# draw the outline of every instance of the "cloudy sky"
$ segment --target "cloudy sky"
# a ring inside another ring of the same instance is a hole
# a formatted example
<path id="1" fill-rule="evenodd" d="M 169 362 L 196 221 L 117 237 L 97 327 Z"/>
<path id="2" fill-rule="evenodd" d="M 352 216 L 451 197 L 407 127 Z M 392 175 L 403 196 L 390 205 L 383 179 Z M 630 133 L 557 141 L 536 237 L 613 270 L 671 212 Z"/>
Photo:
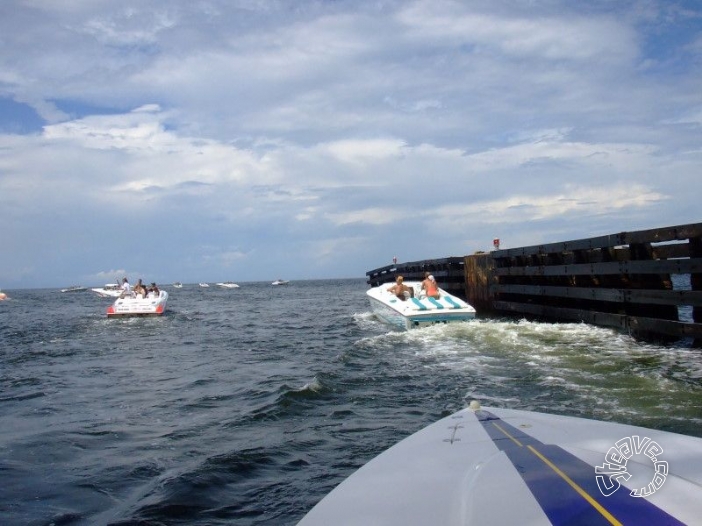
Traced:
<path id="1" fill-rule="evenodd" d="M 465 255 L 490 248 L 496 236 L 505 248 L 702 221 L 702 4 L 696 1 L 438 0 L 206 0 L 3 0 L 0 11 L 0 289 L 102 284 L 122 275 L 163 283 L 364 277 L 365 272 L 392 262 Z"/>

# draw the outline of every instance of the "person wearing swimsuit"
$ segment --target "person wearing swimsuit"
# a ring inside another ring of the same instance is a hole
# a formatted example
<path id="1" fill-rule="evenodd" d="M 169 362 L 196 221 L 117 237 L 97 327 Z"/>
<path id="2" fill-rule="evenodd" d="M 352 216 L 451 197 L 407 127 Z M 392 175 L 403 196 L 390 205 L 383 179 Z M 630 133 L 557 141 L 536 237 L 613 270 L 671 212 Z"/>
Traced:
<path id="1" fill-rule="evenodd" d="M 426 296 L 438 299 L 440 298 L 440 294 L 435 280 L 433 276 L 428 273 L 430 272 L 425 272 L 425 278 L 422 283 L 422 290 L 426 291 Z"/>
<path id="2" fill-rule="evenodd" d="M 401 276 L 397 276 L 396 280 L 396 284 L 386 289 L 391 292 L 397 296 L 400 300 L 404 301 L 408 298 L 406 297 L 405 292 L 409 293 L 409 297 L 413 297 L 413 289 L 403 284 L 404 278 Z"/>

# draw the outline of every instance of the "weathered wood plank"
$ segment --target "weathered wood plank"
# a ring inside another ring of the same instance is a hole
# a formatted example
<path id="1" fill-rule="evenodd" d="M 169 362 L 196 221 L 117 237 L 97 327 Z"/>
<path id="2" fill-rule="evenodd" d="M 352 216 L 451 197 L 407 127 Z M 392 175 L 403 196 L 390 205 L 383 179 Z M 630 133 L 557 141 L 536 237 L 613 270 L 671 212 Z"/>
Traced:
<path id="1" fill-rule="evenodd" d="M 578 264 L 543 266 L 517 266 L 496 268 L 494 273 L 498 276 L 567 276 L 590 275 L 639 274 L 686 274 L 702 272 L 702 258 L 689 258 L 691 259 L 659 260 L 644 260 Z"/>
<path id="2" fill-rule="evenodd" d="M 634 303 L 683 306 L 702 306 L 702 291 L 674 290 L 632 290 L 616 288 L 563 287 L 554 286 L 497 284 L 493 287 L 494 292 L 504 294 L 517 294 L 541 297 L 568 298 L 621 303 Z"/>
<path id="3" fill-rule="evenodd" d="M 702 257 L 702 236 L 698 236 L 690 239 L 690 253 L 692 257 Z M 702 273 L 696 272 L 697 273 L 692 273 L 690 277 L 691 287 L 693 291 L 702 291 Z M 697 323 L 702 323 L 702 308 L 697 306 L 693 308 L 693 321 Z M 702 341 L 698 341 L 697 343 L 702 346 Z"/>
<path id="4" fill-rule="evenodd" d="M 528 285 L 510 284 L 498 284 L 493 287 L 495 293 L 502 294 L 516 294 L 545 297 L 571 298 L 576 299 L 597 300 L 611 302 L 625 302 L 625 292 L 621 289 L 575 287 L 553 286 Z"/>
<path id="5" fill-rule="evenodd" d="M 660 242 L 679 240 L 683 240 L 702 236 L 702 224 L 697 223 L 667 227 L 623 233 L 624 244 Z"/>
<path id="6" fill-rule="evenodd" d="M 541 245 L 499 250 L 490 253 L 496 258 L 527 256 L 541 254 L 567 252 L 576 250 L 605 248 L 624 245 L 622 234 L 615 234 L 606 236 L 556 243 L 552 243 Z"/>
<path id="7" fill-rule="evenodd" d="M 683 240 L 695 237 L 702 237 L 702 223 L 694 223 L 640 231 L 620 233 L 570 241 L 500 250 L 491 252 L 495 258 L 523 256 L 546 253 L 567 252 L 577 250 L 615 247 L 632 243 L 659 242 Z"/>

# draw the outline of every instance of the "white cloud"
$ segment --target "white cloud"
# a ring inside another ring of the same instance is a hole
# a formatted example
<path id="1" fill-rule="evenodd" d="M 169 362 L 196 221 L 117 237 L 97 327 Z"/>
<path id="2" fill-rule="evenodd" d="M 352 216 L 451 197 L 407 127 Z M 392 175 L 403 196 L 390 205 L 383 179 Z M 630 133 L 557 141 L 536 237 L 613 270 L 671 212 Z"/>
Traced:
<path id="1" fill-rule="evenodd" d="M 567 193 L 550 193 L 546 191 L 533 195 L 515 195 L 502 199 L 476 203 L 464 206 L 454 205 L 438 207 L 433 213 L 436 223 L 444 225 L 454 223 L 459 228 L 466 228 L 477 220 L 483 223 L 509 223 L 549 220 L 570 215 L 585 217 L 593 215 L 610 214 L 626 209 L 645 208 L 656 202 L 668 199 L 668 196 L 641 185 L 617 185 L 605 188 L 596 188 L 575 185 L 567 187 Z"/>
<path id="2" fill-rule="evenodd" d="M 460 2 L 440 2 L 425 0 L 410 4 L 400 15 L 400 19 L 421 37 L 443 42 L 447 39 L 459 44 L 481 46 L 501 52 L 510 57 L 547 59 L 551 61 L 570 60 L 578 61 L 589 60 L 595 57 L 599 60 L 631 61 L 637 54 L 636 39 L 634 31 L 615 17 L 609 16 L 593 16 L 587 17 L 571 14 L 538 16 L 529 18 L 522 16 L 506 16 L 501 13 L 491 13 L 471 12 Z"/>
<path id="3" fill-rule="evenodd" d="M 653 146 L 641 144 L 611 143 L 591 143 L 554 140 L 546 138 L 522 143 L 478 153 L 470 156 L 471 166 L 475 171 L 514 169 L 532 162 L 541 161 L 566 161 L 577 164 L 583 171 L 584 176 L 590 170 L 596 167 L 605 167 L 609 170 L 621 169 L 646 168 L 657 149 Z"/>
<path id="4" fill-rule="evenodd" d="M 336 225 L 362 224 L 361 223 L 378 226 L 392 224 L 402 220 L 411 214 L 411 211 L 394 208 L 390 206 L 384 208 L 369 208 L 338 213 L 329 212 L 326 216 Z"/>
<path id="5" fill-rule="evenodd" d="M 125 46 L 156 43 L 160 32 L 173 27 L 177 23 L 167 11 L 153 11 L 131 7 L 127 7 L 120 11 L 113 13 L 108 16 L 97 16 L 86 21 L 81 29 L 103 44 Z"/>
<path id="6" fill-rule="evenodd" d="M 114 267 L 147 273 L 124 249 L 136 235 L 157 241 L 171 275 L 154 277 L 159 281 L 218 278 L 255 279 L 280 274 L 270 268 L 285 260 L 290 278 L 357 276 L 400 251 L 402 259 L 439 257 L 488 247 L 498 230 L 511 245 L 699 221 L 701 92 L 700 36 L 692 28 L 702 11 L 689 6 L 687 12 L 657 1 L 618 4 L 425 1 L 290 4 L 263 0 L 201 4 L 148 0 L 135 4 L 92 0 L 64 2 L 11 1 L 0 18 L 0 102 L 8 131 L 34 111 L 44 127 L 26 134 L 0 133 L 0 223 L 0 245 L 7 257 L 0 261 L 2 286 L 53 286 L 51 269 L 64 267 L 81 276 L 111 280 Z"/>
<path id="7" fill-rule="evenodd" d="M 374 140 L 346 140 L 323 144 L 321 149 L 326 150 L 331 155 L 342 162 L 354 164 L 362 164 L 374 160 L 401 156 L 404 145 L 402 141 L 390 139 L 378 139 Z"/>

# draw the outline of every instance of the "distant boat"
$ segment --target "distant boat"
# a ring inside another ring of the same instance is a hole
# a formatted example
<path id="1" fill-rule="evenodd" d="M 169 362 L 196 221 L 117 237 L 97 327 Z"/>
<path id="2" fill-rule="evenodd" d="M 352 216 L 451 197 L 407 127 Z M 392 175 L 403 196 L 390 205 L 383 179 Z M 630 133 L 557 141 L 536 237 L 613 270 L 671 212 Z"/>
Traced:
<path id="1" fill-rule="evenodd" d="M 87 290 L 87 288 L 79 285 L 74 285 L 61 289 L 61 292 L 65 293 L 66 292 L 78 292 Z"/>
<path id="2" fill-rule="evenodd" d="M 202 282 L 204 283 L 199 283 L 199 286 L 205 288 L 209 287 L 210 285 L 207 283 L 206 283 Z"/>
<path id="3" fill-rule="evenodd" d="M 122 293 L 122 287 L 117 283 L 111 283 L 107 284 L 100 288 L 92 288 L 91 290 L 95 292 L 102 297 L 119 297 Z"/>
<path id="4" fill-rule="evenodd" d="M 279 279 L 273 282 L 272 281 L 272 285 L 286 285 L 290 283 L 288 282 L 290 281 L 286 280 Z"/>
<path id="5" fill-rule="evenodd" d="M 183 286 L 184 285 L 180 282 L 176 282 L 172 285 L 176 288 L 182 288 Z"/>
<path id="6" fill-rule="evenodd" d="M 233 289 L 234 288 L 239 288 L 239 285 L 233 282 L 229 281 L 225 282 L 220 282 L 216 284 L 219 286 L 225 288 L 229 288 Z"/>

